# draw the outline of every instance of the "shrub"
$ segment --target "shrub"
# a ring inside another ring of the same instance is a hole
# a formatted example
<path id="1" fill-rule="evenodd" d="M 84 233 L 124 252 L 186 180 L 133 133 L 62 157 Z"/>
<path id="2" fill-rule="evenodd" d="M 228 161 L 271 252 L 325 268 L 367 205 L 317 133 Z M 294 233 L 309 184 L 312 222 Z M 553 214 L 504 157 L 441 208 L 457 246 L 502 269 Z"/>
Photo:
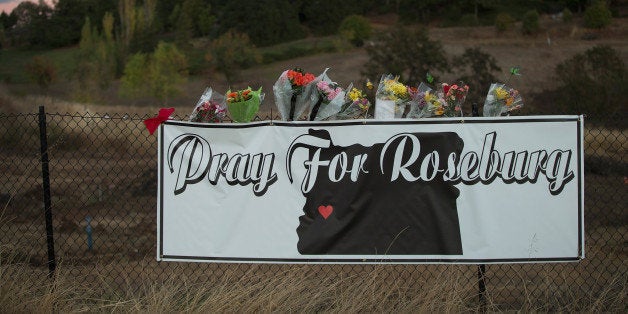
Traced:
<path id="1" fill-rule="evenodd" d="M 460 75 L 457 80 L 462 81 L 469 85 L 469 93 L 466 101 L 469 109 L 471 104 L 475 103 L 479 105 L 483 103 L 491 83 L 496 82 L 497 78 L 493 74 L 493 72 L 502 70 L 497 64 L 496 59 L 491 55 L 483 51 L 478 47 L 474 48 L 467 48 L 463 54 L 454 58 L 454 68 Z"/>
<path id="2" fill-rule="evenodd" d="M 372 32 L 372 28 L 368 20 L 362 16 L 358 15 L 350 15 L 345 18 L 342 22 L 339 28 L 339 33 L 355 46 L 359 47 L 363 46 L 365 40 L 368 40 L 371 36 Z"/>
<path id="3" fill-rule="evenodd" d="M 374 45 L 367 45 L 366 49 L 369 59 L 362 74 L 368 78 L 379 81 L 380 75 L 390 73 L 400 75 L 402 81 L 411 82 L 415 84 L 424 78 L 427 72 L 449 71 L 449 65 L 442 44 L 438 41 L 430 40 L 426 30 L 422 28 L 415 30 L 408 29 L 401 26 L 395 26 L 392 31 L 386 32 L 376 39 Z"/>
<path id="4" fill-rule="evenodd" d="M 618 51 L 606 45 L 598 45 L 557 65 L 555 69 L 555 73 L 559 83 L 557 104 L 562 112 L 577 114 L 585 113 L 594 118 L 598 116 L 610 116 L 622 114 L 625 104 L 625 96 L 628 92 L 628 74 L 624 63 Z"/>
<path id="5" fill-rule="evenodd" d="M 211 52 L 206 55 L 206 59 L 214 64 L 216 69 L 224 74 L 229 83 L 238 78 L 241 70 L 242 69 L 261 62 L 261 55 L 250 41 L 248 35 L 231 30 L 222 35 L 211 43 Z"/>
<path id="6" fill-rule="evenodd" d="M 150 95 L 162 100 L 165 105 L 169 97 L 175 96 L 181 92 L 181 86 L 187 78 L 187 60 L 184 54 L 179 51 L 175 45 L 171 43 L 160 42 L 153 53 L 149 55 L 140 53 L 134 54 L 126 64 L 121 82 L 120 95 L 132 98 L 137 98 L 143 96 Z"/>
<path id="7" fill-rule="evenodd" d="M 611 12 L 604 1 L 597 1 L 585 10 L 584 17 L 584 25 L 589 28 L 596 28 L 600 29 L 610 25 L 612 20 L 612 16 Z"/>
<path id="8" fill-rule="evenodd" d="M 568 8 L 565 8 L 562 12 L 562 21 L 566 23 L 571 23 L 573 20 L 573 15 L 572 11 Z"/>
<path id="9" fill-rule="evenodd" d="M 26 66 L 26 71 L 29 77 L 32 81 L 36 83 L 42 88 L 46 89 L 49 85 L 55 81 L 57 73 L 57 68 L 51 60 L 43 56 L 35 56 Z"/>
<path id="10" fill-rule="evenodd" d="M 501 12 L 497 15 L 495 19 L 495 26 L 498 32 L 503 32 L 510 29 L 514 23 L 515 20 L 514 20 L 510 14 Z"/>
<path id="11" fill-rule="evenodd" d="M 535 10 L 528 10 L 524 15 L 522 21 L 522 32 L 525 34 L 529 35 L 537 33 L 539 30 L 539 15 L 537 11 Z"/>

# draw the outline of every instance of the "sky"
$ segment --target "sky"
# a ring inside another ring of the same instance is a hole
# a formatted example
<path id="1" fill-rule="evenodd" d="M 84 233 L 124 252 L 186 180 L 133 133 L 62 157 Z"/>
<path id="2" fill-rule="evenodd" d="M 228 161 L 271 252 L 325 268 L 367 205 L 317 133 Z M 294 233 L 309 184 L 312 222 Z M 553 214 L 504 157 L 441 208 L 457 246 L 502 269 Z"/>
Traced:
<path id="1" fill-rule="evenodd" d="M 0 0 L 0 12 L 3 11 L 7 13 L 8 14 L 21 2 L 26 1 L 24 0 Z M 38 2 L 38 0 L 31 0 L 31 2 L 39 3 Z M 45 1 L 52 4 L 52 1 L 48 0 Z"/>

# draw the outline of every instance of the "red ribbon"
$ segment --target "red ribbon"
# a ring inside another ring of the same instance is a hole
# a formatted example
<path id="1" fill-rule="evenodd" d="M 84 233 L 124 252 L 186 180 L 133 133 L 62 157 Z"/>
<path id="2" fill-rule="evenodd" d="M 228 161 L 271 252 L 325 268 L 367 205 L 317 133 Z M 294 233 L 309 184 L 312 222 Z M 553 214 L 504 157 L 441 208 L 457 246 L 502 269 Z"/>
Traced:
<path id="1" fill-rule="evenodd" d="M 173 108 L 160 108 L 159 112 L 157 117 L 147 119 L 143 121 L 150 134 L 152 135 L 159 126 L 160 124 L 169 119 L 170 115 L 176 110 Z"/>

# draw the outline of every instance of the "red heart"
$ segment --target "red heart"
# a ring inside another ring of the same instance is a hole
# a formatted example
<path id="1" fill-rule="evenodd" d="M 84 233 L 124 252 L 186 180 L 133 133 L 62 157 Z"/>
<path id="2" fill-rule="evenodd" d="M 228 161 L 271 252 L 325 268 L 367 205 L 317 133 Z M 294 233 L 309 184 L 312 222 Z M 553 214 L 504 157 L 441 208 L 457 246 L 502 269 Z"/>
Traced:
<path id="1" fill-rule="evenodd" d="M 330 216 L 333 211 L 333 207 L 330 205 L 324 206 L 322 205 L 318 207 L 318 211 L 324 219 L 326 219 Z"/>

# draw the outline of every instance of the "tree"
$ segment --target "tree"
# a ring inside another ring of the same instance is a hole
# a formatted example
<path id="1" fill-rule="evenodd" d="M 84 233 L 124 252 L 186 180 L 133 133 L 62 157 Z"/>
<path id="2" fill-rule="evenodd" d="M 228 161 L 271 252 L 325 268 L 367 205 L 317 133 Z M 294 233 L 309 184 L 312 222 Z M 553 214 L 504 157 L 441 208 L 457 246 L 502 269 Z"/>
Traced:
<path id="1" fill-rule="evenodd" d="M 152 95 L 163 101 L 165 105 L 170 97 L 177 95 L 181 93 L 181 85 L 187 80 L 187 60 L 184 54 L 180 52 L 174 44 L 162 42 L 159 42 L 155 51 L 153 54 L 149 64 L 149 74 L 148 79 Z"/>
<path id="2" fill-rule="evenodd" d="M 170 43 L 159 42 L 155 50 L 152 54 L 137 53 L 132 56 L 126 64 L 124 70 L 124 74 L 121 80 L 121 84 L 120 95 L 125 97 L 136 98 L 147 95 L 153 96 L 160 99 L 165 105 L 169 98 L 181 93 L 181 86 L 187 78 L 187 61 L 185 55 L 179 51 L 175 45 Z"/>
<path id="3" fill-rule="evenodd" d="M 345 18 L 342 22 L 339 28 L 339 33 L 349 41 L 355 46 L 359 47 L 363 46 L 365 40 L 370 39 L 372 32 L 372 28 L 368 20 L 362 16 L 358 15 L 350 15 Z"/>
<path id="4" fill-rule="evenodd" d="M 27 45 L 33 47 L 39 47 L 46 46 L 48 42 L 48 36 L 54 34 L 50 34 L 48 29 L 49 25 L 49 20 L 52 14 L 52 8 L 45 2 L 40 0 L 39 3 L 36 3 L 28 1 L 22 2 L 12 11 L 10 15 L 15 21 L 11 34 L 14 40 L 17 45 Z"/>
<path id="5" fill-rule="evenodd" d="M 434 74 L 439 71 L 449 71 L 449 65 L 442 44 L 438 41 L 434 41 L 429 39 L 426 29 L 422 28 L 413 30 L 401 26 L 397 26 L 376 38 L 374 44 L 365 46 L 369 59 L 362 74 L 368 78 L 373 79 L 378 79 L 380 75 L 388 73 L 399 75 L 403 81 L 408 82 L 417 83 L 425 77 L 428 71 Z"/>
<path id="6" fill-rule="evenodd" d="M 222 35 L 211 43 L 210 52 L 206 55 L 206 59 L 212 63 L 216 69 L 224 74 L 228 82 L 231 83 L 239 77 L 241 69 L 248 67 L 261 61 L 261 56 L 255 47 L 250 41 L 247 35 L 231 30 Z"/>
<path id="7" fill-rule="evenodd" d="M 52 83 L 56 80 L 57 69 L 53 62 L 49 58 L 42 56 L 35 56 L 26 66 L 26 70 L 31 80 L 39 85 L 43 89 L 47 89 L 51 83 Z"/>
<path id="8" fill-rule="evenodd" d="M 233 29 L 241 33 L 246 33 L 254 44 L 258 46 L 265 46 L 298 39 L 304 37 L 305 34 L 302 27 L 299 23 L 297 9 L 296 5 L 286 0 L 267 1 L 249 0 L 234 0 L 228 2 L 222 11 L 221 15 L 218 19 L 220 22 L 220 32 L 223 33 L 231 29 Z"/>
<path id="9" fill-rule="evenodd" d="M 97 28 L 92 26 L 88 16 L 81 31 L 81 40 L 79 44 L 79 52 L 77 55 L 77 67 L 75 73 L 75 77 L 79 87 L 78 91 L 78 96 L 84 100 L 92 100 L 95 95 L 109 87 L 116 74 L 116 48 L 113 36 L 113 16 L 110 12 L 103 17 L 102 26 L 103 31 L 101 34 Z"/>
<path id="10" fill-rule="evenodd" d="M 120 96 L 131 98 L 137 98 L 149 93 L 150 91 L 146 82 L 149 72 L 149 55 L 142 53 L 136 53 L 130 57 L 124 68 L 124 74 L 121 79 L 121 86 L 119 92 Z"/>
<path id="11" fill-rule="evenodd" d="M 453 67 L 456 72 L 460 75 L 456 80 L 465 82 L 469 87 L 469 91 L 466 102 L 471 104 L 475 103 L 479 105 L 483 103 L 491 83 L 497 82 L 497 78 L 492 73 L 502 69 L 498 66 L 495 58 L 489 54 L 483 51 L 478 47 L 465 49 L 463 54 L 454 58 Z"/>
<path id="12" fill-rule="evenodd" d="M 603 45 L 598 45 L 572 57 L 557 65 L 555 69 L 556 79 L 559 84 L 557 106 L 562 113 L 579 114 L 585 113 L 589 115 L 588 119 L 598 119 L 606 117 L 622 117 L 625 113 L 625 96 L 628 92 L 628 72 L 619 52 L 609 46 Z"/>
<path id="13" fill-rule="evenodd" d="M 608 8 L 605 1 L 600 1 L 598 0 L 586 9 L 584 15 L 584 23 L 586 27 L 592 28 L 596 28 L 600 29 L 605 27 L 611 24 L 612 20 L 612 16 L 611 12 Z"/>

